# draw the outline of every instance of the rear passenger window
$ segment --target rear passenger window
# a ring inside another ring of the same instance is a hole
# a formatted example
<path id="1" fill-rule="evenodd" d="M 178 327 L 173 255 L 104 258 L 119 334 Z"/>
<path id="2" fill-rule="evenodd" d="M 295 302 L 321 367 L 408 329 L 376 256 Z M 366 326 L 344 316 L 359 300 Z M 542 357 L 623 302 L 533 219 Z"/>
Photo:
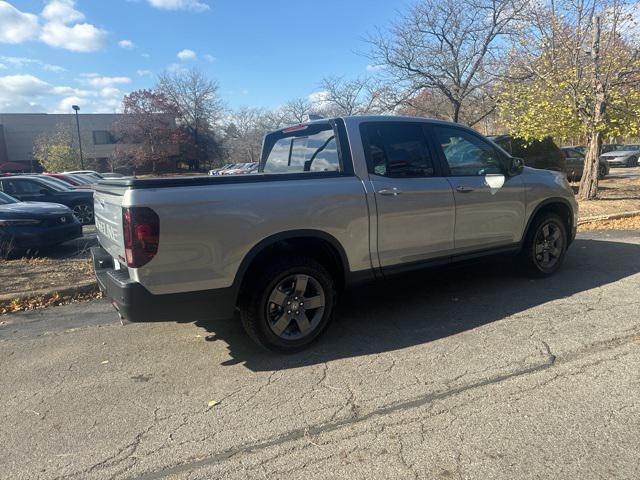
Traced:
<path id="1" fill-rule="evenodd" d="M 389 177 L 428 177 L 434 175 L 434 166 L 424 135 L 422 125 L 417 123 L 399 122 L 382 122 L 378 123 L 366 123 L 361 126 L 361 132 L 363 140 L 369 173 Z"/>
<path id="2" fill-rule="evenodd" d="M 286 128 L 283 132 L 284 137 L 277 140 L 272 146 L 264 165 L 263 173 L 329 172 L 340 171 L 340 165 L 335 134 L 330 125 L 317 126 L 301 126 L 299 130 L 293 129 L 288 133 Z"/>

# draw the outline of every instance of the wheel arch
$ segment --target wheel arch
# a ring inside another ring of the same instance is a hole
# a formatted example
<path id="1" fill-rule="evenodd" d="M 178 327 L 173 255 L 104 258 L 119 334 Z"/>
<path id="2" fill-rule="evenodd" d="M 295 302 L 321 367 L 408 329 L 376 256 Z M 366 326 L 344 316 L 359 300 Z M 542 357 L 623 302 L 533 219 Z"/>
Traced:
<path id="1" fill-rule="evenodd" d="M 557 214 L 564 222 L 567 229 L 568 238 L 567 239 L 569 245 L 572 240 L 572 229 L 574 228 L 573 211 L 571 204 L 565 198 L 559 197 L 554 197 L 546 199 L 537 205 L 531 214 L 528 219 L 520 245 L 522 247 L 529 233 L 529 230 L 534 219 L 540 214 L 549 212 Z"/>
<path id="2" fill-rule="evenodd" d="M 259 268 L 261 264 L 267 262 L 270 256 L 294 251 L 298 253 L 315 259 L 324 265 L 335 278 L 336 286 L 340 289 L 346 285 L 350 272 L 348 260 L 346 253 L 340 242 L 332 235 L 320 230 L 306 229 L 280 232 L 260 241 L 245 255 L 239 267 L 234 280 L 234 284 L 239 296 L 246 285 L 252 269 Z"/>

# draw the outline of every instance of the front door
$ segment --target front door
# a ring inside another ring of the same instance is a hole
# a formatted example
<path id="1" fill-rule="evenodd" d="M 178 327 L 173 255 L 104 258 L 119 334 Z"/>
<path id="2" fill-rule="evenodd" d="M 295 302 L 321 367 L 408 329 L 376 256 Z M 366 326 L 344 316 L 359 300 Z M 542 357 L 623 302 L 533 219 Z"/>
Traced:
<path id="1" fill-rule="evenodd" d="M 453 250 L 453 234 L 455 218 L 454 197 L 451 187 L 446 178 L 440 176 L 431 151 L 426 140 L 423 124 L 416 122 L 366 122 L 360 126 L 369 172 L 369 179 L 374 192 L 377 211 L 377 246 L 380 264 L 383 268 L 393 266 L 400 267 L 439 257 L 446 257 Z"/>
<path id="2" fill-rule="evenodd" d="M 478 134 L 466 129 L 445 125 L 434 125 L 430 127 L 444 165 L 448 170 L 448 179 L 455 195 L 456 213 L 454 241 L 456 254 L 483 250 L 512 245 L 520 241 L 524 229 L 525 207 L 523 181 L 519 175 L 510 176 L 508 170 L 510 159 Z"/>

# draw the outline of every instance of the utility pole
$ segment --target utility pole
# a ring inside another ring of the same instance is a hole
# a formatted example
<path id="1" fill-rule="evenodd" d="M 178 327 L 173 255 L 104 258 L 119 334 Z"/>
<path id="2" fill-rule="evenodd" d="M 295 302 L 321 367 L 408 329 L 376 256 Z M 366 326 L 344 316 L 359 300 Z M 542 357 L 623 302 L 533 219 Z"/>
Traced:
<path id="1" fill-rule="evenodd" d="M 84 170 L 83 154 L 82 149 L 81 137 L 80 133 L 79 118 L 78 111 L 79 113 L 80 107 L 77 105 L 73 105 L 72 108 L 75 112 L 76 118 L 77 130 L 80 156 L 81 170 Z"/>

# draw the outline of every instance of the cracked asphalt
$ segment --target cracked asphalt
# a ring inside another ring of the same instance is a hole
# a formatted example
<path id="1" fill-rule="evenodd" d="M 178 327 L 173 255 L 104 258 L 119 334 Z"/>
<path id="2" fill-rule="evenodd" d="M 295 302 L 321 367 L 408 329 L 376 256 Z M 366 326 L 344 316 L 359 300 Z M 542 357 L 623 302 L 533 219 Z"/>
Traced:
<path id="1" fill-rule="evenodd" d="M 185 323 L 171 322 L 121 325 L 108 302 L 98 301 L 0 317 L 0 479 L 170 479 L 319 478 L 538 479 L 640 478 L 640 231 L 580 233 L 560 273 L 548 280 L 529 280 L 518 275 L 506 262 L 490 262 L 398 278 L 389 283 L 355 290 L 343 299 L 331 329 L 310 350 L 291 356 L 279 356 L 258 350 L 245 336 L 238 321 Z M 209 409 L 209 400 L 220 402 Z"/>

